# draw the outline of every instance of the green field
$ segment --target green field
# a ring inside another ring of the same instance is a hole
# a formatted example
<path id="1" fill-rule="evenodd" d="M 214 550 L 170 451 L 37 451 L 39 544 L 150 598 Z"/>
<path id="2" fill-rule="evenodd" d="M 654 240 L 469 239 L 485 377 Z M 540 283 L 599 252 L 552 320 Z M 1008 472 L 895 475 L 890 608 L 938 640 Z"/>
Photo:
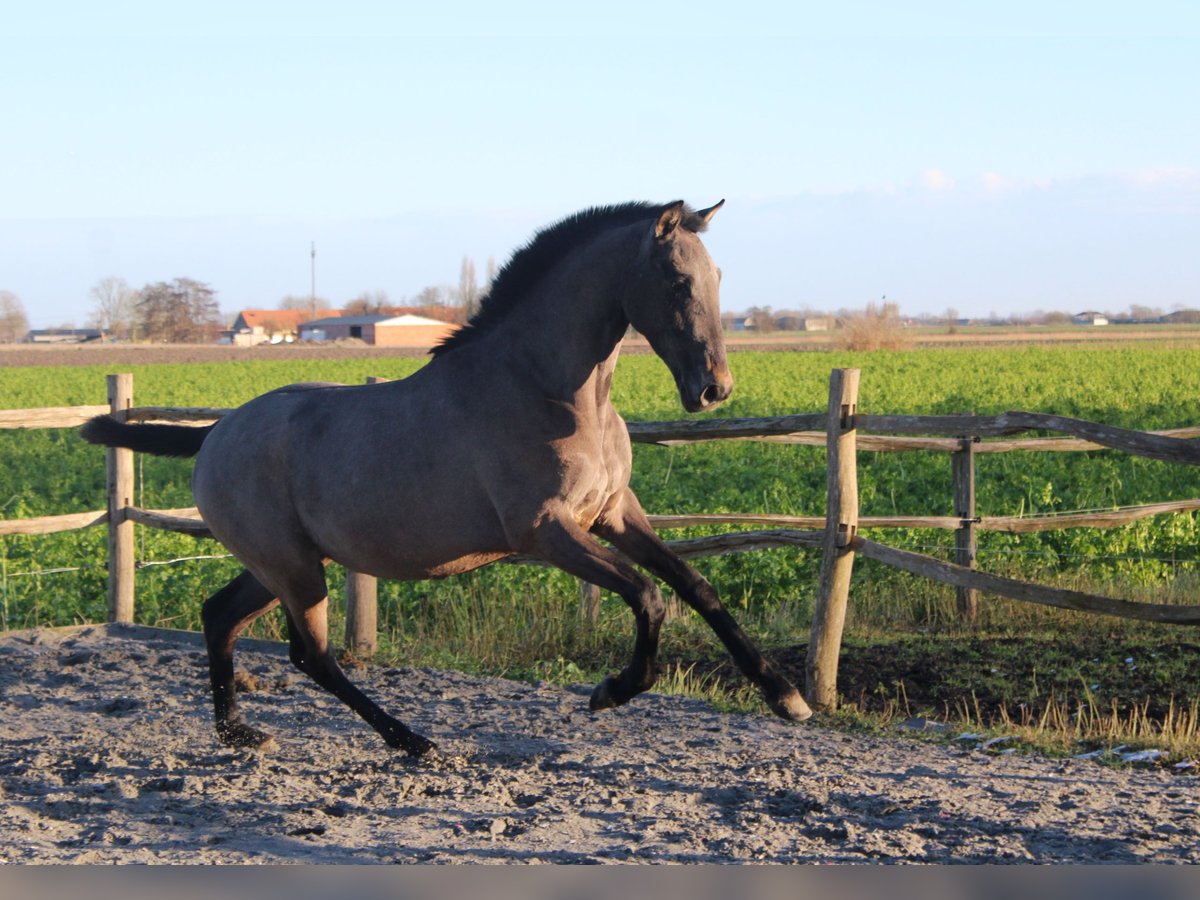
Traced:
<path id="1" fill-rule="evenodd" d="M 748 416 L 817 411 L 825 406 L 828 372 L 835 366 L 861 367 L 860 409 L 865 412 L 952 414 L 967 411 L 988 414 L 1018 409 L 1065 414 L 1144 430 L 1200 424 L 1200 373 L 1191 350 L 1143 347 L 1119 348 L 951 349 L 872 354 L 828 353 L 737 353 L 731 358 L 737 385 L 734 397 L 717 415 Z M 634 485 L 650 512 L 762 512 L 821 515 L 824 503 L 823 449 L 742 442 L 724 442 L 669 449 L 637 446 Z M 1200 496 L 1200 471 L 1107 452 L 981 455 L 977 461 L 977 505 L 981 515 L 1011 515 L 1096 509 Z M 1195 570 L 1195 517 L 1186 514 L 1146 520 L 1120 529 L 980 536 L 980 566 L 989 570 L 1094 584 L 1117 580 L 1129 590 L 1164 591 Z M 103 532 L 97 530 L 54 537 L 11 537 L 0 541 L 4 628 L 102 618 Z M 306 360 L 132 367 L 137 405 L 232 406 L 283 383 L 309 380 L 360 382 L 370 375 L 400 378 L 424 362 L 410 359 Z M 67 431 L 1 432 L 0 515 L 9 518 L 97 509 L 104 504 L 102 453 Z M 930 453 L 861 453 L 860 462 L 861 515 L 951 514 L 950 471 L 947 455 Z M 777 550 L 702 562 L 732 606 L 763 611 L 782 605 L 806 607 L 812 596 L 816 554 Z M 0 409 L 103 403 L 105 370 L 86 367 L 7 368 L 0 382 Z M 195 626 L 195 602 L 228 575 L 229 565 L 199 563 L 145 569 L 139 579 L 139 618 Z M 657 358 L 623 357 L 614 388 L 614 401 L 629 420 L 682 419 L 670 377 Z M 869 572 L 856 592 L 858 613 L 870 605 L 895 605 L 898 594 L 922 608 L 893 612 L 920 625 L 941 616 L 944 591 L 898 575 Z M 139 461 L 139 505 L 161 508 L 192 505 L 187 483 L 190 462 L 145 458 Z M 204 541 L 139 529 L 144 562 L 221 552 Z M 503 567 L 459 581 L 502 594 L 562 580 L 549 574 Z M 948 532 L 908 531 L 882 535 L 889 542 L 920 549 L 949 547 Z M 400 587 L 395 596 L 402 607 L 463 586 Z M 58 575 L 22 575 L 83 564 L 97 568 Z"/>
<path id="2" fill-rule="evenodd" d="M 1062 414 L 1146 430 L 1200 424 L 1200 371 L 1193 351 L 1168 346 L 926 349 L 894 353 L 735 353 L 730 359 L 738 387 L 718 416 L 747 416 L 822 411 L 831 367 L 861 367 L 860 410 L 873 413 L 992 414 L 1014 409 Z M 631 623 L 617 600 L 606 599 L 600 629 L 579 627 L 575 582 L 554 571 L 500 565 L 444 582 L 381 585 L 380 637 L 390 659 L 566 678 L 614 664 L 626 653 Z M 1179 513 L 1108 530 L 1082 529 L 1027 535 L 980 534 L 979 564 L 984 570 L 1144 599 L 1199 602 L 1197 517 Z M 823 449 L 747 442 L 724 442 L 676 448 L 636 447 L 634 485 L 649 512 L 757 512 L 823 515 L 825 482 Z M 977 509 L 981 515 L 1039 514 L 1200 497 L 1200 470 L 1098 452 L 981 455 L 977 462 Z M 62 535 L 0 538 L 0 629 L 104 620 L 104 530 L 95 528 Z M 423 360 L 357 359 L 133 366 L 135 405 L 232 406 L 283 383 L 316 380 L 362 382 L 367 376 L 404 377 Z M 0 432 L 0 517 L 11 518 L 99 509 L 104 499 L 102 450 L 83 444 L 71 431 Z M 734 610 L 767 642 L 782 645 L 806 639 L 818 561 L 816 552 L 781 550 L 703 560 L 699 564 Z M 885 634 L 956 633 L 952 590 L 862 562 L 856 566 L 848 633 L 851 642 Z M 952 514 L 950 467 L 945 453 L 862 453 L 859 460 L 861 515 Z M 238 571 L 231 560 L 191 560 L 143 567 L 138 573 L 137 620 L 196 629 L 200 601 Z M 104 403 L 106 370 L 84 366 L 0 369 L 0 409 Z M 670 376 L 653 356 L 626 356 L 620 362 L 613 398 L 628 420 L 683 419 Z M 189 506 L 188 461 L 139 458 L 138 505 L 151 508 Z M 1081 618 L 985 597 L 979 633 L 1018 635 Z M 216 543 L 139 528 L 138 560 L 147 564 L 223 553 Z M 664 656 L 693 659 L 717 652 L 707 634 L 686 620 L 666 630 Z M 950 532 L 893 530 L 870 534 L 877 540 L 949 558 Z M 340 605 L 340 572 L 332 571 L 334 605 Z M 277 634 L 280 622 L 272 618 L 257 633 Z"/>

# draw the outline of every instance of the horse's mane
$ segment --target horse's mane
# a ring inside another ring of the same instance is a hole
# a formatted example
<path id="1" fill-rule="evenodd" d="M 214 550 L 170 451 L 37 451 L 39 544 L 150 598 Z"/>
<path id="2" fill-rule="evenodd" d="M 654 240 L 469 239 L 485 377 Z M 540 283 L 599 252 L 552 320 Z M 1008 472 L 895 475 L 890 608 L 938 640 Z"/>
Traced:
<path id="1" fill-rule="evenodd" d="M 578 212 L 536 232 L 529 242 L 517 250 L 499 271 L 477 310 L 468 323 L 447 337 L 429 352 L 437 357 L 470 342 L 489 331 L 534 285 L 553 266 L 575 248 L 606 230 L 656 218 L 676 203 L 656 204 L 635 201 L 616 205 L 594 207 Z M 681 225 L 692 232 L 703 232 L 708 224 L 690 207 L 684 204 Z"/>

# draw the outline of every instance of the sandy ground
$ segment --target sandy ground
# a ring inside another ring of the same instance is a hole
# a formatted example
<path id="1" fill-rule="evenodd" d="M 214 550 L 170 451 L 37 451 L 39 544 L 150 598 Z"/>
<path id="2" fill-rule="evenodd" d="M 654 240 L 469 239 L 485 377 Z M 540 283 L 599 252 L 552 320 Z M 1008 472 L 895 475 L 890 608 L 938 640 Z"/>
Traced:
<path id="1" fill-rule="evenodd" d="M 650 694 L 619 710 L 593 715 L 587 709 L 587 686 L 568 689 L 434 671 L 371 666 L 354 678 L 394 713 L 441 745 L 436 759 L 413 761 L 390 750 L 357 718 L 292 671 L 279 646 L 255 642 L 239 653 L 239 664 L 258 686 L 243 696 L 248 719 L 273 731 L 280 748 L 268 755 L 232 751 L 217 744 L 210 725 L 205 653 L 193 634 L 94 626 L 71 632 L 43 630 L 0 635 L 0 861 L 14 863 L 86 862 L 191 863 L 561 863 L 1200 862 L 1200 782 L 1158 770 L 1113 770 L 1085 760 L 1051 760 L 983 752 L 976 743 L 945 746 L 911 739 L 866 737 L 789 724 L 765 715 L 727 715 L 695 701 Z"/>

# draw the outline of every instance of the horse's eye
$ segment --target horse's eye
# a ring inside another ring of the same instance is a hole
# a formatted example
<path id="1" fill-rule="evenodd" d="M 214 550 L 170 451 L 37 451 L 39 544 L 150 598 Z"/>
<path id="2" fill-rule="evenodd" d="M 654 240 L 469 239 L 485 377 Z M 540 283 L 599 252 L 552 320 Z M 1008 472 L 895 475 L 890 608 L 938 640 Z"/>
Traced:
<path id="1" fill-rule="evenodd" d="M 685 299 L 689 297 L 691 293 L 691 283 L 690 279 L 681 279 L 674 282 L 672 286 L 673 292 L 677 299 Z"/>

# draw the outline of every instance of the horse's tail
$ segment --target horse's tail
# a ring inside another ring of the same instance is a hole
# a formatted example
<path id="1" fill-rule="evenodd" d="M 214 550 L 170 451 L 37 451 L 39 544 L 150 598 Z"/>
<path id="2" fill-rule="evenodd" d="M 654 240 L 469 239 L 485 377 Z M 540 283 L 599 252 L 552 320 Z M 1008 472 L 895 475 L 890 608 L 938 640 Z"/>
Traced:
<path id="1" fill-rule="evenodd" d="M 91 419 L 80 428 L 80 436 L 90 443 L 113 447 L 121 447 L 158 456 L 191 457 L 198 453 L 205 439 L 214 426 L 210 425 L 202 427 L 179 425 L 145 424 L 131 424 L 120 422 L 110 415 L 102 415 Z"/>

